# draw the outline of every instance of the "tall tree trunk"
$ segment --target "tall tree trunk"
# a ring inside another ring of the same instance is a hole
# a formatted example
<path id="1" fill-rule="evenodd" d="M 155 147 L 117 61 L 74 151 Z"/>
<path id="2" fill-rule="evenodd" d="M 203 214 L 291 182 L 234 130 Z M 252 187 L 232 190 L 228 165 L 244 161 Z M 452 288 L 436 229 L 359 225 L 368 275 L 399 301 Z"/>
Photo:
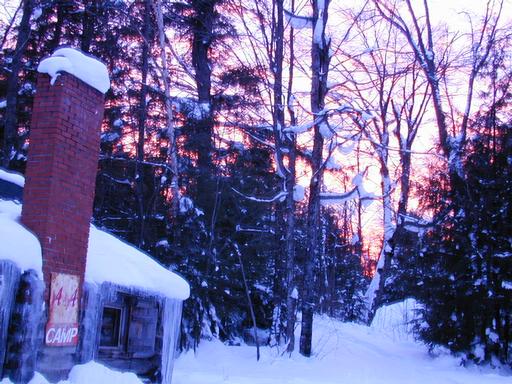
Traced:
<path id="1" fill-rule="evenodd" d="M 380 150 L 380 159 L 381 187 L 382 194 L 383 226 L 384 231 L 383 236 L 383 240 L 376 271 L 369 288 L 368 291 L 370 305 L 368 319 L 371 323 L 377 309 L 382 305 L 385 292 L 385 286 L 391 265 L 391 246 L 390 242 L 394 232 L 392 203 L 391 196 L 392 185 L 389 172 L 388 163 L 388 139 L 383 140 L 383 146 Z M 388 136 L 386 130 L 383 136 Z"/>
<path id="2" fill-rule="evenodd" d="M 253 304 L 251 299 L 250 292 L 246 276 L 243 262 L 240 251 L 237 245 L 234 244 L 235 249 L 238 259 L 240 266 L 245 291 L 249 309 L 250 314 L 253 327 L 253 333 L 256 347 L 257 351 L 257 362 L 260 358 L 260 348 L 258 335 L 258 331 L 254 308 Z"/>
<path id="3" fill-rule="evenodd" d="M 284 21 L 283 0 L 274 0 L 272 6 L 272 22 L 271 26 L 272 36 L 272 47 L 270 61 L 270 66 L 273 76 L 273 101 L 272 105 L 273 121 L 273 133 L 275 145 L 275 155 L 277 163 L 278 175 L 284 179 L 284 188 L 286 188 L 286 181 L 288 178 L 288 171 L 283 164 L 284 153 L 283 149 L 284 143 L 283 129 L 285 125 L 285 110 L 283 94 L 283 69 L 284 47 Z M 287 291 L 286 286 L 286 259 L 283 260 L 281 255 L 276 254 L 275 271 L 274 306 L 273 326 L 272 326 L 277 343 L 280 343 L 282 337 L 284 332 L 283 316 L 286 312 L 285 304 Z M 278 218 L 279 222 L 278 238 L 286 238 L 286 222 L 287 206 L 278 208 Z M 284 248 L 286 254 L 286 239 L 284 244 L 279 241 Z"/>
<path id="4" fill-rule="evenodd" d="M 56 8 L 57 6 L 57 20 L 55 24 L 53 35 L 52 39 L 49 45 L 49 50 L 52 51 L 56 49 L 60 44 L 62 36 L 63 24 L 64 26 L 65 18 L 65 6 L 57 3 Z"/>
<path id="5" fill-rule="evenodd" d="M 439 143 L 448 165 L 448 172 L 452 194 L 455 201 L 463 203 L 466 197 L 465 184 L 465 178 L 462 168 L 462 156 L 466 142 L 470 111 L 473 99 L 474 87 L 475 80 L 483 68 L 489 57 L 490 52 L 496 43 L 498 25 L 503 7 L 503 2 L 499 2 L 495 11 L 493 3 L 488 3 L 485 15 L 480 28 L 473 37 L 474 44 L 471 50 L 472 54 L 467 88 L 466 107 L 459 125 L 455 122 L 449 127 L 446 110 L 443 104 L 441 85 L 445 72 L 436 60 L 434 49 L 435 38 L 427 0 L 423 0 L 423 8 L 421 12 L 424 16 L 418 17 L 411 0 L 406 0 L 408 16 L 403 19 L 396 8 L 380 0 L 372 1 L 382 17 L 401 32 L 408 42 L 415 56 L 417 62 L 424 73 L 430 88 L 432 105 L 434 110 L 438 132 Z M 458 135 L 454 135 L 456 128 L 458 129 Z"/>
<path id="6" fill-rule="evenodd" d="M 4 119 L 4 130 L 2 160 L 2 166 L 8 168 L 12 155 L 17 149 L 17 128 L 18 123 L 17 114 L 17 100 L 19 84 L 19 76 L 22 66 L 22 60 L 31 31 L 30 20 L 34 7 L 34 0 L 23 0 L 23 15 L 19 25 L 17 41 L 10 69 L 7 78 L 6 107 Z"/>
<path id="7" fill-rule="evenodd" d="M 179 210 L 179 201 L 180 195 L 179 190 L 177 150 L 175 132 L 173 120 L 173 114 L 169 73 L 167 63 L 167 59 L 163 18 L 161 0 L 153 0 L 153 4 L 155 12 L 157 23 L 161 57 L 162 65 L 162 76 L 164 84 L 165 96 L 166 120 L 166 131 L 168 140 L 169 140 L 167 157 L 171 176 L 171 182 L 170 184 L 172 196 L 171 209 L 171 214 L 173 218 L 177 217 Z M 172 229 L 177 228 L 174 225 Z"/>
<path id="8" fill-rule="evenodd" d="M 212 73 L 209 52 L 213 40 L 214 30 L 214 16 L 216 0 L 205 0 L 201 1 L 191 1 L 195 14 L 193 29 L 192 54 L 192 64 L 195 71 L 195 79 L 198 98 L 198 109 L 201 113 L 193 117 L 192 121 L 194 134 L 194 147 L 197 151 L 197 166 L 199 173 L 197 180 L 197 203 L 204 212 L 207 219 L 212 218 L 215 187 L 213 175 L 213 164 L 212 159 L 214 118 L 211 91 L 211 79 Z"/>
<path id="9" fill-rule="evenodd" d="M 295 329 L 297 297 L 298 293 L 295 280 L 295 231 L 296 221 L 295 216 L 296 212 L 296 204 L 294 196 L 294 191 L 296 180 L 296 136 L 292 133 L 287 134 L 288 158 L 288 170 L 286 182 L 286 186 L 288 193 L 286 200 L 286 233 L 285 237 L 286 247 L 286 286 L 287 290 L 286 309 L 286 326 L 287 352 L 292 353 L 295 347 L 295 337 L 294 333 Z M 297 120 L 293 104 L 293 85 L 295 60 L 294 51 L 294 30 L 290 27 L 289 44 L 290 53 L 289 68 L 289 74 L 287 100 L 288 111 L 290 118 L 290 124 L 295 127 Z M 291 7 L 291 11 L 294 12 L 294 0 L 292 0 Z"/>
<path id="10" fill-rule="evenodd" d="M 304 282 L 302 306 L 302 324 L 300 342 L 300 353 L 307 357 L 311 355 L 313 316 L 315 306 L 314 287 L 314 266 L 318 259 L 320 252 L 320 237 L 321 233 L 320 222 L 320 197 L 323 175 L 323 151 L 324 139 L 320 132 L 320 126 L 324 121 L 318 121 L 324 108 L 325 98 L 327 91 L 327 79 L 329 67 L 329 43 L 326 38 L 325 31 L 328 15 L 329 0 L 313 0 L 313 23 L 314 27 L 312 45 L 312 69 L 311 110 L 316 121 L 314 125 L 314 141 L 311 162 L 312 177 L 310 183 L 310 191 L 307 216 L 307 233 L 308 249 L 304 269 Z"/>
<path id="11" fill-rule="evenodd" d="M 100 17 L 99 13 L 101 5 L 100 5 L 98 0 L 90 0 L 85 2 L 82 23 L 81 49 L 84 52 L 89 52 L 90 48 L 94 35 L 95 25 L 95 21 Z"/>
<path id="12" fill-rule="evenodd" d="M 144 161 L 145 155 L 144 150 L 147 114 L 147 98 L 148 90 L 147 81 L 149 70 L 149 59 L 150 49 L 149 45 L 152 28 L 151 11 L 150 0 L 145 0 L 144 5 L 144 25 L 142 35 L 143 39 L 142 44 L 141 61 L 141 87 L 139 101 L 138 131 L 137 152 L 137 157 L 135 173 L 136 194 L 138 206 L 138 246 L 141 247 L 144 245 L 145 230 L 145 215 L 144 192 Z"/>

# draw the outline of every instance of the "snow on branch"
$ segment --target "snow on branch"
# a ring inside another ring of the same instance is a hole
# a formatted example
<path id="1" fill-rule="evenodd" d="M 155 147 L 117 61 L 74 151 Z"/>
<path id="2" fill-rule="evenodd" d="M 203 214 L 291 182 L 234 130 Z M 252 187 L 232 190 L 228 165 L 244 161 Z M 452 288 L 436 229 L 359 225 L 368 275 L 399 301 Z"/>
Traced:
<path id="1" fill-rule="evenodd" d="M 287 193 L 286 191 L 282 191 L 276 194 L 274 197 L 265 199 L 266 198 L 259 198 L 252 196 L 245 195 L 234 188 L 231 188 L 232 191 L 241 196 L 251 201 L 259 202 L 264 203 L 269 203 L 277 201 L 283 201 L 286 197 Z"/>
<path id="2" fill-rule="evenodd" d="M 276 232 L 271 228 L 261 228 L 263 229 L 252 227 L 253 228 L 247 227 L 245 227 L 239 224 L 237 224 L 235 228 L 236 232 L 244 232 L 263 233 L 268 233 L 273 234 Z"/>
<path id="3" fill-rule="evenodd" d="M 353 189 L 345 193 L 321 193 L 320 195 L 320 199 L 323 205 L 324 204 L 341 204 L 353 199 L 357 197 L 357 192 L 358 188 L 356 185 Z"/>
<path id="4" fill-rule="evenodd" d="M 404 225 L 404 228 L 408 231 L 417 233 L 422 232 L 427 229 L 432 227 L 433 223 L 421 218 L 415 217 L 405 214 L 401 214 L 399 217 L 400 222 Z"/>
<path id="5" fill-rule="evenodd" d="M 364 203 L 365 207 L 370 204 L 375 200 L 378 200 L 384 198 L 381 196 L 376 196 L 374 193 L 366 191 L 363 185 L 363 177 L 366 172 L 368 168 L 366 170 L 358 174 L 353 178 L 352 183 L 355 187 L 353 189 L 347 192 L 343 193 L 333 193 L 329 192 L 320 194 L 320 200 L 323 205 L 338 204 L 342 204 L 346 202 L 357 198 Z"/>
<path id="6" fill-rule="evenodd" d="M 368 113 L 359 109 L 347 104 L 343 104 L 333 108 L 325 108 L 317 113 L 316 112 L 316 117 L 313 121 L 307 122 L 303 124 L 291 126 L 287 128 L 283 129 L 283 132 L 288 133 L 298 134 L 303 133 L 308 131 L 316 125 L 321 125 L 321 132 L 325 139 L 331 139 L 335 132 L 327 125 L 325 123 L 330 115 L 336 114 L 351 113 L 356 113 L 360 114 L 364 117 L 371 119 L 374 117 Z"/>
<path id="7" fill-rule="evenodd" d="M 285 10 L 284 9 L 285 16 L 287 20 L 292 28 L 300 30 L 300 29 L 311 28 L 313 27 L 313 19 L 312 17 L 302 16 L 296 15 L 289 11 Z"/>

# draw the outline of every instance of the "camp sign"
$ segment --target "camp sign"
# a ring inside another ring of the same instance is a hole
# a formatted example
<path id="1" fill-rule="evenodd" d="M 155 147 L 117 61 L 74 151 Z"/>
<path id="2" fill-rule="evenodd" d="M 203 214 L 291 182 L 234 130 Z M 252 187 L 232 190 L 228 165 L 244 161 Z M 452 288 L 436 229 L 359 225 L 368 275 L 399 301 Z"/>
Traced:
<path id="1" fill-rule="evenodd" d="M 79 289 L 80 277 L 76 275 L 65 274 L 61 273 L 51 273 L 50 295 L 49 308 L 49 319 L 46 326 L 45 339 L 46 346 L 74 346 L 78 344 L 78 319 Z"/>

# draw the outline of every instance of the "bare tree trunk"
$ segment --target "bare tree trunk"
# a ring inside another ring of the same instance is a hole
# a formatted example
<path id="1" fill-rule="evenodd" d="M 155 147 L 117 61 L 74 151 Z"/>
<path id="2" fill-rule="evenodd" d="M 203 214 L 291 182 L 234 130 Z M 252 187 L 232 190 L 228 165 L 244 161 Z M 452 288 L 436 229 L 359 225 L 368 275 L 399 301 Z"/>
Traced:
<path id="1" fill-rule="evenodd" d="M 448 164 L 448 172 L 452 191 L 457 195 L 464 192 L 464 176 L 462 172 L 461 160 L 466 140 L 469 117 L 474 91 L 474 82 L 487 61 L 492 48 L 496 43 L 497 25 L 501 15 L 503 4 L 502 0 L 497 4 L 497 11 L 494 10 L 495 2 L 486 3 L 486 12 L 479 32 L 473 32 L 472 60 L 467 84 L 466 107 L 459 125 L 452 120 L 452 127 L 454 132 L 458 129 L 458 135 L 451 134 L 446 111 L 441 95 L 441 80 L 446 74 L 446 68 L 437 64 L 434 46 L 435 40 L 428 2 L 424 0 L 423 5 L 424 18 L 417 15 L 412 4 L 411 0 L 406 0 L 408 24 L 395 7 L 389 3 L 379 0 L 373 0 L 376 8 L 382 17 L 397 29 L 407 40 L 415 56 L 417 62 L 424 73 L 430 88 L 432 104 L 435 114 L 438 131 L 439 142 L 445 158 Z"/>
<path id="2" fill-rule="evenodd" d="M 101 5 L 98 0 L 88 0 L 85 4 L 83 15 L 82 29 L 81 46 L 81 50 L 84 52 L 89 52 L 91 43 L 93 39 L 95 26 L 95 21 L 100 17 L 99 13 Z"/>
<path id="3" fill-rule="evenodd" d="M 293 193 L 296 181 L 296 138 L 294 134 L 290 133 L 287 137 L 288 151 L 288 171 L 287 175 L 286 186 L 288 193 L 286 200 L 286 285 L 287 290 L 286 307 L 287 313 L 286 326 L 287 352 L 292 353 L 295 347 L 295 337 L 294 333 L 296 320 L 297 290 L 295 280 L 295 215 L 296 205 Z M 294 30 L 290 27 L 289 44 L 290 53 L 289 70 L 289 75 L 287 99 L 288 112 L 290 116 L 290 125 L 295 126 L 297 122 L 293 104 L 293 85 L 295 60 L 294 53 Z M 291 11 L 294 12 L 294 0 L 292 0 L 291 7 Z"/>
<path id="4" fill-rule="evenodd" d="M 22 60 L 31 31 L 30 20 L 34 7 L 34 0 L 23 0 L 23 14 L 18 31 L 18 36 L 15 49 L 7 79 L 6 104 L 4 120 L 4 129 L 2 161 L 2 166 L 8 168 L 12 156 L 17 149 L 17 128 L 18 123 L 17 114 L 17 99 L 19 84 L 19 76 L 22 66 Z"/>
<path id="5" fill-rule="evenodd" d="M 288 171 L 285 167 L 283 159 L 284 155 L 283 151 L 284 141 L 283 129 L 285 125 L 283 86 L 284 33 L 284 19 L 283 0 L 273 0 L 272 4 L 271 43 L 270 68 L 273 75 L 273 100 L 272 105 L 273 133 L 275 145 L 275 155 L 277 163 L 278 175 L 284 179 L 284 187 L 286 188 L 286 182 L 289 178 Z M 283 315 L 287 310 L 284 308 L 287 289 L 285 285 L 286 281 L 286 258 L 283 263 L 281 255 L 276 255 L 277 259 L 275 263 L 274 311 L 273 322 L 272 328 L 278 344 L 280 342 L 284 332 L 283 319 Z M 281 231 L 285 232 L 284 238 L 286 238 L 285 222 L 287 213 L 287 207 L 283 207 L 278 210 L 279 220 L 280 224 L 279 239 L 284 235 Z M 284 250 L 286 253 L 286 241 L 285 239 Z"/>
<path id="6" fill-rule="evenodd" d="M 380 161 L 381 185 L 382 194 L 383 224 L 384 233 L 383 234 L 383 240 L 376 271 L 371 283 L 369 290 L 373 297 L 369 298 L 371 303 L 370 312 L 368 317 L 370 322 L 373 318 L 376 311 L 382 303 L 385 292 L 385 286 L 391 264 L 391 258 L 389 253 L 391 249 L 390 241 L 394 232 L 394 228 L 392 216 L 393 210 L 392 211 L 391 192 L 392 188 L 387 161 L 387 149 L 382 149 L 383 153 L 385 151 L 386 155 L 381 157 Z"/>
<path id="7" fill-rule="evenodd" d="M 213 203 L 215 190 L 215 183 L 212 175 L 213 165 L 212 161 L 214 120 L 211 90 L 211 78 L 212 74 L 209 55 L 213 34 L 216 0 L 192 1 L 195 17 L 193 29 L 192 52 L 192 64 L 195 71 L 195 78 L 200 116 L 195 116 L 192 121 L 194 133 L 194 147 L 197 151 L 197 167 L 200 174 L 197 178 L 197 202 L 207 218 L 212 218 Z"/>
<path id="8" fill-rule="evenodd" d="M 234 243 L 235 250 L 238 257 L 239 262 L 241 270 L 246 296 L 250 312 L 251 318 L 253 325 L 253 329 L 255 342 L 257 350 L 257 362 L 260 358 L 260 349 L 258 336 L 257 329 L 257 325 L 254 310 L 246 277 L 244 265 L 242 260 L 240 251 Z"/>
<path id="9" fill-rule="evenodd" d="M 149 43 L 152 30 L 152 26 L 150 0 L 145 0 L 144 5 L 144 25 L 141 57 L 142 61 L 141 66 L 141 88 L 139 100 L 138 129 L 137 154 L 135 176 L 136 193 L 138 205 L 138 217 L 139 221 L 138 236 L 138 246 L 141 247 L 144 245 L 145 221 L 144 186 L 144 149 L 147 114 L 147 96 L 148 92 L 147 79 L 149 71 L 149 58 L 150 50 Z"/>
<path id="10" fill-rule="evenodd" d="M 310 185 L 307 218 L 307 232 L 308 250 L 305 262 L 304 273 L 304 282 L 302 306 L 302 324 L 300 342 L 300 353 L 308 358 L 311 354 L 313 316 L 315 307 L 314 286 L 314 266 L 318 259 L 320 252 L 320 237 L 321 233 L 320 220 L 320 195 L 323 176 L 323 150 L 324 140 L 319 128 L 323 121 L 317 122 L 325 105 L 325 96 L 327 92 L 327 79 L 329 68 L 329 48 L 330 44 L 325 35 L 325 28 L 328 18 L 328 12 L 329 0 L 313 0 L 313 23 L 314 27 L 312 45 L 312 76 L 311 99 L 311 110 L 316 121 L 314 128 L 314 141 L 311 162 L 312 175 Z"/>
<path id="11" fill-rule="evenodd" d="M 175 132 L 173 120 L 173 111 L 172 107 L 170 82 L 168 69 L 163 19 L 161 0 L 153 0 L 153 6 L 155 11 L 157 23 L 160 48 L 160 52 L 162 64 L 162 76 L 164 84 L 166 116 L 166 130 L 168 141 L 169 139 L 167 156 L 171 175 L 171 182 L 170 184 L 172 196 L 171 209 L 171 213 L 174 218 L 179 214 L 179 200 L 180 196 L 179 192 L 177 156 L 177 150 Z"/>
<path id="12" fill-rule="evenodd" d="M 56 4 L 57 10 L 57 20 L 55 24 L 54 33 L 51 41 L 49 45 L 51 51 L 55 50 L 59 45 L 61 40 L 63 27 L 65 20 L 65 10 L 63 5 Z"/>

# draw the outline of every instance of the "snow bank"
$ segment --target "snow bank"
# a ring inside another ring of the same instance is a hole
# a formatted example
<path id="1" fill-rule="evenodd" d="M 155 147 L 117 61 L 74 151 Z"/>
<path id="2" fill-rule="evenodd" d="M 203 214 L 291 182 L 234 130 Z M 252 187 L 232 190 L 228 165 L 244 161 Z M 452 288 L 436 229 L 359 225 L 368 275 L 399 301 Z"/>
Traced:
<path id="1" fill-rule="evenodd" d="M 256 361 L 256 348 L 245 345 L 237 346 L 227 346 L 218 341 L 202 341 L 197 350 L 184 353 L 176 360 L 172 384 L 345 384 L 510 384 L 510 376 L 502 376 L 495 372 L 483 371 L 461 367 L 459 359 L 444 353 L 434 359 L 426 346 L 412 340 L 394 340 L 377 329 L 360 324 L 344 323 L 325 316 L 315 316 L 313 326 L 312 356 L 306 359 L 297 352 L 300 333 L 300 324 L 296 331 L 296 351 L 290 355 L 284 352 L 286 346 L 260 348 L 261 356 L 260 360 Z"/>
<path id="2" fill-rule="evenodd" d="M 403 340 L 412 339 L 413 329 L 413 322 L 418 319 L 418 315 L 417 311 L 422 307 L 413 299 L 407 299 L 403 301 L 385 306 L 378 309 L 370 327 L 390 336 L 396 340 Z"/>
<path id="3" fill-rule="evenodd" d="M 102 383 L 115 384 L 142 384 L 142 381 L 133 373 L 115 371 L 93 361 L 91 362 L 73 367 L 69 375 L 68 380 L 59 382 L 58 384 L 98 384 Z M 50 384 L 41 374 L 36 373 L 33 379 L 27 384 Z M 0 384 L 13 384 L 9 379 L 0 380 Z"/>
<path id="4" fill-rule="evenodd" d="M 110 234 L 99 230 L 92 225 L 90 229 L 89 244 L 85 280 L 99 285 L 105 282 L 111 282 L 115 284 L 132 287 L 137 287 L 163 295 L 167 297 L 185 300 L 190 296 L 190 289 L 188 283 L 181 277 L 166 269 L 144 253 Z"/>
<path id="5" fill-rule="evenodd" d="M 11 260 L 20 268 L 22 272 L 31 269 L 35 271 L 42 280 L 42 257 L 41 248 L 38 239 L 27 229 L 17 222 L 21 212 L 21 205 L 15 203 L 11 201 L 0 200 L 0 260 Z"/>
<path id="6" fill-rule="evenodd" d="M 24 187 L 25 181 L 23 175 L 20 174 L 15 172 L 8 171 L 4 169 L 0 169 L 0 179 L 14 184 L 20 187 Z"/>
<path id="7" fill-rule="evenodd" d="M 107 383 L 112 384 L 142 384 L 142 382 L 134 373 L 126 372 L 120 372 L 112 370 L 98 363 L 91 361 L 91 362 L 73 367 L 69 375 L 68 381 L 62 382 L 59 384 L 66 384 L 64 383 L 75 384 Z"/>
<path id="8" fill-rule="evenodd" d="M 41 73 L 49 74 L 52 78 L 51 83 L 54 83 L 60 72 L 64 71 L 75 76 L 86 83 L 103 93 L 106 93 L 110 87 L 110 80 L 106 66 L 97 59 L 86 55 L 81 51 L 71 48 L 59 48 L 51 56 L 41 61 L 37 69 Z"/>

